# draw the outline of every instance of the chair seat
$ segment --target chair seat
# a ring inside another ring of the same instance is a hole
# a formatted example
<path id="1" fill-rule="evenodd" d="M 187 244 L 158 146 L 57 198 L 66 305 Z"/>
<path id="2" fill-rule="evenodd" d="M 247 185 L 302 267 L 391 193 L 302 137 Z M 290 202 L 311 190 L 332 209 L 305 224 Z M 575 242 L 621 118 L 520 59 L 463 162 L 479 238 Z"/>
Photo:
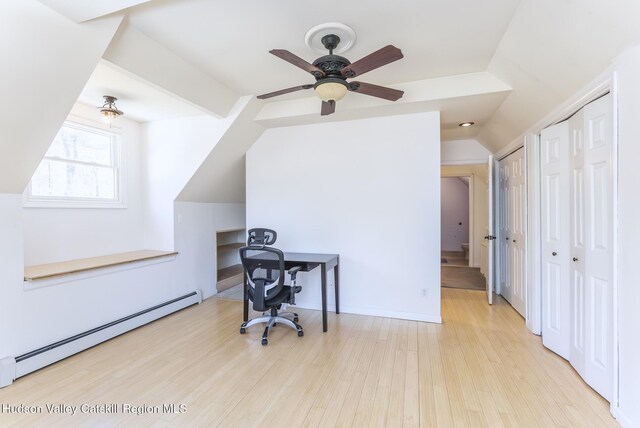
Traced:
<path id="1" fill-rule="evenodd" d="M 275 306 L 284 303 L 290 303 L 291 291 L 291 286 L 284 286 L 278 294 L 271 298 L 265 301 L 265 305 L 270 306 Z M 303 288 L 300 286 L 295 286 L 295 293 L 299 293 Z M 251 300 L 253 300 L 253 290 L 249 288 L 249 295 Z"/>

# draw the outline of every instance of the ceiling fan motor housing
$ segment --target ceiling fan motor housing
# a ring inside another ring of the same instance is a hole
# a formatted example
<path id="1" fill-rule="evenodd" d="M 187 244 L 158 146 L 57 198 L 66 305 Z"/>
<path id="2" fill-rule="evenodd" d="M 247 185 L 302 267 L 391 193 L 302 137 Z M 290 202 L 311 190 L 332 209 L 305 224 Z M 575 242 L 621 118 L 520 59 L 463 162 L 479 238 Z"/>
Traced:
<path id="1" fill-rule="evenodd" d="M 344 67 L 351 64 L 349 60 L 341 56 L 335 55 L 326 55 L 316 59 L 313 63 L 313 65 L 321 69 L 325 73 L 326 77 L 335 77 L 344 79 L 351 76 L 343 76 L 340 72 Z M 319 78 L 316 76 L 317 81 L 322 80 L 322 77 Z"/>
<path id="2" fill-rule="evenodd" d="M 333 55 L 333 50 L 337 47 L 340 42 L 340 38 L 334 34 L 326 34 L 321 40 L 326 49 L 329 50 L 329 55 L 322 56 L 314 61 L 313 65 L 321 69 L 325 73 L 325 77 L 318 77 L 316 74 L 316 79 L 319 81 L 329 77 L 345 80 L 346 78 L 353 77 L 353 75 L 349 75 L 343 76 L 340 71 L 346 66 L 351 64 L 349 60 L 344 57 L 337 55 Z"/>

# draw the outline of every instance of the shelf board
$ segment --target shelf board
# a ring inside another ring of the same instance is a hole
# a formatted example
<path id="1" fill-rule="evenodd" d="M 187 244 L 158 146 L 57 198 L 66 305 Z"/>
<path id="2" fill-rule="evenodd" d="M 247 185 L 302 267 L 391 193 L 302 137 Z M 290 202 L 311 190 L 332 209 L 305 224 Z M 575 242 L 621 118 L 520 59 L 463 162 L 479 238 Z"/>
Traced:
<path id="1" fill-rule="evenodd" d="M 245 244 L 244 242 L 237 242 L 235 243 L 224 244 L 217 246 L 217 249 L 218 253 L 228 251 L 236 250 L 246 245 Z"/>
<path id="2" fill-rule="evenodd" d="M 237 232 L 243 231 L 247 230 L 243 227 L 244 228 L 233 228 L 229 229 L 217 230 L 216 233 L 220 233 Z"/>
<path id="3" fill-rule="evenodd" d="M 237 264 L 228 267 L 222 268 L 217 270 L 217 276 L 218 282 L 233 277 L 237 275 L 243 275 L 243 269 L 241 264 Z"/>
<path id="4" fill-rule="evenodd" d="M 220 292 L 232 287 L 243 282 L 243 275 L 244 277 L 243 269 L 241 264 L 237 264 L 217 270 L 217 281 L 216 288 L 218 292 Z"/>

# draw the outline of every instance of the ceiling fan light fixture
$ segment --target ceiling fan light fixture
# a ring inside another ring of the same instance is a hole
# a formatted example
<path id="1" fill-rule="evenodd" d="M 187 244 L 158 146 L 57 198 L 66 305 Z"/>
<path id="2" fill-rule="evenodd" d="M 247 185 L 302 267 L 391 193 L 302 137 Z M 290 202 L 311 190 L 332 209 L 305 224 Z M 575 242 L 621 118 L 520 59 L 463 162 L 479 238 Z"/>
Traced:
<path id="1" fill-rule="evenodd" d="M 326 102 L 333 101 L 338 101 L 342 99 L 346 94 L 348 90 L 346 82 L 344 80 L 336 78 L 327 78 L 315 84 L 315 91 L 317 95 L 321 100 Z"/>
<path id="2" fill-rule="evenodd" d="M 112 120 L 124 114 L 116 107 L 115 102 L 118 99 L 115 97 L 106 95 L 102 97 L 105 99 L 103 106 L 98 108 L 100 108 L 100 113 L 103 117 L 103 118 L 107 123 L 111 123 Z"/>

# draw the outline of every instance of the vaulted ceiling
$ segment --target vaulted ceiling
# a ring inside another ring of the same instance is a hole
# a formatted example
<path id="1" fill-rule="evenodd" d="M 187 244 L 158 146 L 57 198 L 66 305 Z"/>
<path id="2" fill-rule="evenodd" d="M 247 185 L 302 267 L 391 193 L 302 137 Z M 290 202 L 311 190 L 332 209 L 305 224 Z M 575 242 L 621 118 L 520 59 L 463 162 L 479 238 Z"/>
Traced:
<path id="1" fill-rule="evenodd" d="M 395 103 L 354 94 L 339 102 L 335 116 L 319 117 L 319 102 L 309 90 L 264 101 L 256 120 L 267 127 L 375 116 L 436 109 L 442 112 L 442 139 L 476 138 L 494 152 L 512 141 L 571 95 L 606 69 L 613 57 L 626 47 L 640 41 L 640 27 L 636 23 L 640 10 L 640 2 L 629 0 L 461 0 L 452 1 L 430 0 L 301 2 L 292 0 L 273 0 L 266 2 L 225 2 L 210 0 L 126 0 L 74 2 L 70 0 L 39 0 L 77 22 L 81 22 L 124 10 L 129 29 L 151 40 L 220 85 L 216 91 L 226 91 L 220 98 L 267 92 L 314 81 L 310 75 L 269 54 L 272 48 L 287 49 L 310 62 L 320 55 L 305 45 L 303 36 L 312 27 L 323 22 L 341 22 L 352 27 L 358 36 L 355 45 L 344 55 L 353 61 L 387 44 L 402 48 L 405 58 L 362 76 L 361 80 L 406 90 L 406 97 Z M 131 36 L 112 42 L 111 50 L 132 47 Z M 476 121 L 476 126 L 464 130 L 457 127 L 458 121 Z M 219 106 L 212 105 L 203 109 L 216 113 Z M 228 100 L 221 110 L 230 106 Z"/>

